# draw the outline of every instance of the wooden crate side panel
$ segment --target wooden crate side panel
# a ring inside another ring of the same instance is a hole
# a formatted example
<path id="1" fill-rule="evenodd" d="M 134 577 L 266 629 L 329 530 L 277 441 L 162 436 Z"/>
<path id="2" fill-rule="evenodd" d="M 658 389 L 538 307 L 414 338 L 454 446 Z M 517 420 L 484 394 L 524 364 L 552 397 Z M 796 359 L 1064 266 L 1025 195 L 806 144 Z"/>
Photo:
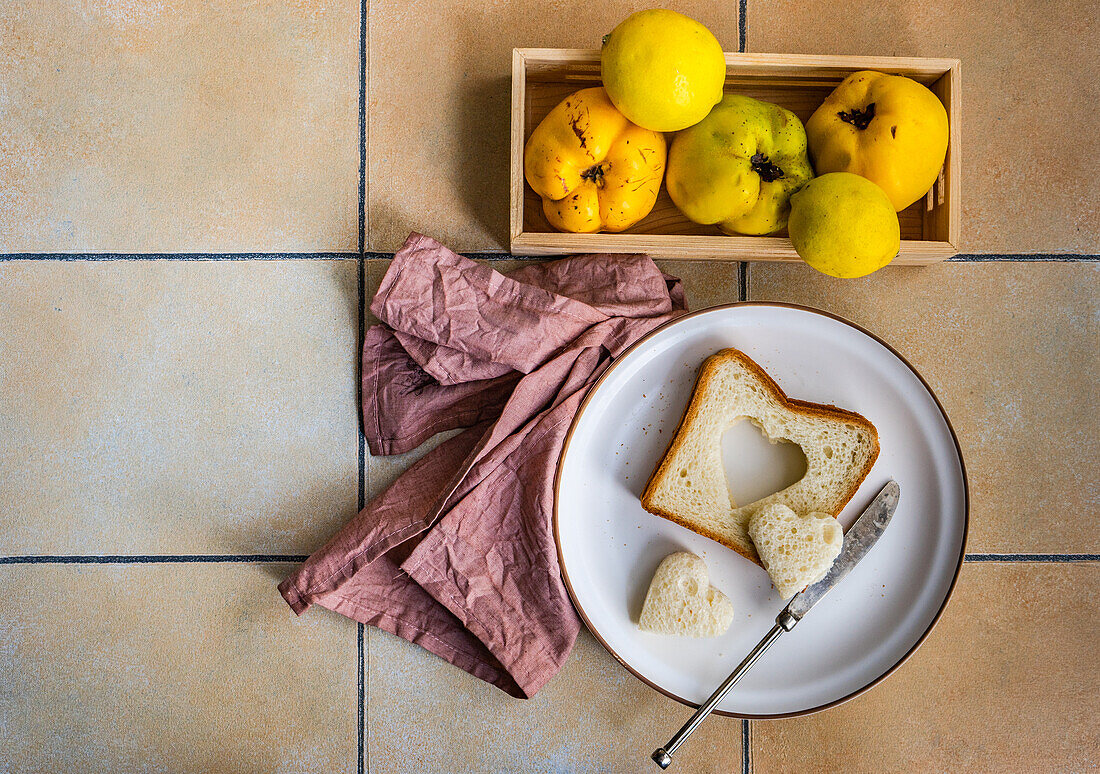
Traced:
<path id="1" fill-rule="evenodd" d="M 513 244 L 513 253 L 536 256 L 566 255 L 580 253 L 644 253 L 657 258 L 695 260 L 741 260 L 800 261 L 788 239 L 772 237 L 739 237 L 684 235 L 598 234 L 571 234 L 555 232 L 543 234 L 523 233 Z M 942 242 L 915 240 L 902 243 L 902 248 L 892 265 L 924 265 L 939 262 L 953 254 L 953 248 Z"/>
<path id="2" fill-rule="evenodd" d="M 515 49 L 513 53 L 511 97 L 510 152 L 510 237 L 513 241 L 524 229 L 524 192 L 526 188 L 523 169 L 523 153 L 526 140 L 524 122 L 527 111 L 526 100 L 526 63 L 521 50 Z"/>
<path id="3" fill-rule="evenodd" d="M 951 243 L 957 250 L 960 236 L 961 204 L 960 192 L 961 182 L 961 162 L 960 143 L 961 129 L 960 66 L 957 62 L 949 72 L 930 85 L 931 89 L 947 107 L 949 126 L 949 143 L 943 169 L 930 198 L 935 206 L 925 211 L 925 232 L 928 238 Z"/>

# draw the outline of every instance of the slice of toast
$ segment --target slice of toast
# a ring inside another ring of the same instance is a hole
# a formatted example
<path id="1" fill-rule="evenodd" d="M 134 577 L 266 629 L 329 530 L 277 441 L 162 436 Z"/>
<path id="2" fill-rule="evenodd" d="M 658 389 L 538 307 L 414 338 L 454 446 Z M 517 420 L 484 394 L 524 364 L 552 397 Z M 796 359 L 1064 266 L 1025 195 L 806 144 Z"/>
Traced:
<path id="1" fill-rule="evenodd" d="M 647 484 L 640 501 L 647 511 L 671 520 L 731 548 L 757 564 L 762 564 L 747 530 L 748 520 L 767 504 L 782 503 L 800 515 L 820 511 L 836 517 L 853 496 L 870 471 L 879 453 L 878 433 L 872 424 L 861 415 L 831 406 L 789 399 L 760 366 L 739 350 L 729 348 L 706 358 L 699 372 L 692 398 L 665 454 Z M 785 440 L 797 444 L 806 456 L 807 470 L 802 479 L 787 488 L 752 503 L 737 505 L 730 494 L 721 455 L 721 438 L 726 429 L 743 417 L 753 422 L 773 441 Z"/>

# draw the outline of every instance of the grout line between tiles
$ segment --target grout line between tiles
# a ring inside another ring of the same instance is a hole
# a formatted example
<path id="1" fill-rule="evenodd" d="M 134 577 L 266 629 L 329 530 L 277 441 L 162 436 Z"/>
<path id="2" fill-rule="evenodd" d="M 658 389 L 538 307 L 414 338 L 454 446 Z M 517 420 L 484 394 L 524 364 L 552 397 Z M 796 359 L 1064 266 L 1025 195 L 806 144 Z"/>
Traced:
<path id="1" fill-rule="evenodd" d="M 357 654 L 358 658 L 357 679 L 358 704 L 357 725 L 358 742 L 357 749 L 357 774 L 365 774 L 366 763 L 365 750 L 365 664 L 364 623 L 357 622 Z"/>
<path id="2" fill-rule="evenodd" d="M 370 188 L 369 179 L 371 151 L 367 109 L 370 91 L 370 70 L 371 48 L 370 25 L 370 0 L 361 0 L 361 25 L 360 30 L 363 55 L 361 70 L 361 86 L 363 101 L 363 112 L 361 128 L 361 137 L 363 157 L 363 177 L 365 191 L 369 194 Z M 364 238 L 360 250 L 365 253 L 370 237 L 370 220 L 369 202 L 365 201 L 362 221 L 364 225 Z"/>
<path id="3" fill-rule="evenodd" d="M 556 256 L 533 256 L 515 255 L 505 252 L 495 252 L 483 251 L 481 252 L 459 252 L 463 256 L 473 260 L 484 261 L 538 260 L 547 260 L 552 259 Z M 365 258 L 369 260 L 390 260 L 394 258 L 395 252 L 375 252 L 369 251 L 364 254 Z"/>
<path id="4" fill-rule="evenodd" d="M 746 52 L 747 38 L 747 22 L 748 18 L 747 0 L 740 0 L 739 5 L 739 47 L 738 51 L 742 53 Z"/>
<path id="5" fill-rule="evenodd" d="M 1024 262 L 1095 262 L 1100 261 L 1100 254 L 1043 253 L 960 253 L 948 258 L 948 262 L 994 262 L 1001 261 Z"/>
<path id="6" fill-rule="evenodd" d="M 1093 562 L 1100 561 L 1100 554 L 1089 554 L 1085 553 L 1077 554 L 996 554 L 989 553 L 985 554 L 968 554 L 964 557 L 966 562 L 999 562 L 1022 563 L 1060 563 Z"/>
<path id="7" fill-rule="evenodd" d="M 748 262 L 743 261 L 738 264 L 738 301 L 748 301 L 748 273 L 749 267 Z"/>
<path id="8" fill-rule="evenodd" d="M 144 564 L 167 563 L 222 563 L 277 562 L 300 563 L 307 559 L 308 555 L 270 554 L 187 554 L 181 555 L 165 554 L 163 555 L 42 555 L 0 556 L 0 565 L 29 564 Z"/>
<path id="9" fill-rule="evenodd" d="M 163 260 L 204 261 L 255 261 L 303 260 L 393 259 L 394 252 L 266 252 L 232 253 L 43 253 L 28 252 L 0 254 L 0 262 L 19 261 L 122 261 Z M 1089 263 L 1100 263 L 1100 254 L 1040 253 L 976 253 L 972 254 L 958 254 L 947 259 L 947 262 L 979 262 L 1062 263 L 1066 262 Z M 472 259 L 485 261 L 528 260 L 548 260 L 553 256 L 536 256 L 514 255 L 507 252 L 462 252 L 461 254 Z"/>
<path id="10" fill-rule="evenodd" d="M 742 754 L 742 774 L 751 774 L 752 769 L 751 756 L 751 721 L 747 719 L 742 719 L 741 725 L 743 753 Z"/>
<path id="11" fill-rule="evenodd" d="M 358 186 L 358 251 L 361 255 L 365 252 L 367 224 L 366 217 L 367 175 L 366 106 L 366 80 L 368 56 L 367 49 L 367 0 L 361 0 L 360 10 L 359 71 L 359 103 L 358 107 L 359 153 L 360 160 Z"/>
<path id="12" fill-rule="evenodd" d="M 362 356 L 366 322 L 366 275 L 368 268 L 366 249 L 369 226 L 367 204 L 369 155 L 367 121 L 367 97 L 369 54 L 369 0 L 360 0 L 359 63 L 359 147 L 360 158 L 359 179 L 359 223 L 357 296 L 358 300 L 357 350 L 356 391 L 355 411 L 357 416 L 357 511 L 363 510 L 366 491 L 366 461 L 365 438 L 362 426 Z M 357 773 L 364 774 L 369 767 L 365 733 L 366 723 L 366 691 L 365 636 L 364 624 L 358 622 L 357 631 L 358 714 L 357 719 Z"/>
<path id="13" fill-rule="evenodd" d="M 130 261 L 157 260 L 204 261 L 246 261 L 250 260 L 267 261 L 294 260 L 344 260 L 360 258 L 360 252 L 257 252 L 235 253 L 184 253 L 14 253 L 0 254 L 0 261 L 34 260 L 49 261 Z"/>
<path id="14" fill-rule="evenodd" d="M 357 511 L 364 508 L 367 484 L 365 435 L 362 426 L 362 356 L 366 325 L 366 277 L 369 267 L 365 249 L 366 218 L 364 197 L 361 205 L 360 220 L 361 224 L 357 290 L 358 314 L 356 393 L 355 411 L 357 416 Z M 368 645 L 365 640 L 365 626 L 360 621 L 357 625 L 357 673 L 358 677 L 357 700 L 357 774 L 365 774 L 369 769 L 369 754 L 366 735 L 367 698 L 367 662 Z M 361 189 L 366 190 L 366 126 L 365 122 L 367 22 L 367 0 L 361 0 L 361 77 L 360 108 Z"/>

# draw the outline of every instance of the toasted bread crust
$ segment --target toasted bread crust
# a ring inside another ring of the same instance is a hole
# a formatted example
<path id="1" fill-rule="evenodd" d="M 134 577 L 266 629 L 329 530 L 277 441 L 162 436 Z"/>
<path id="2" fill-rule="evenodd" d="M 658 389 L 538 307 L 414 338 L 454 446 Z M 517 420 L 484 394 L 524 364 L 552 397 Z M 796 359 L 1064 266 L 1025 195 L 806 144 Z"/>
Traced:
<path id="1" fill-rule="evenodd" d="M 726 348 L 708 357 L 700 368 L 689 402 L 659 464 L 649 478 L 641 498 L 642 507 L 648 512 L 669 520 L 724 545 L 759 565 L 763 566 L 754 548 L 749 554 L 743 547 L 731 543 L 706 528 L 693 525 L 652 503 L 653 485 L 665 475 L 673 451 L 677 450 L 681 442 L 681 430 L 694 419 L 700 411 L 700 387 L 724 361 L 736 360 L 754 375 L 760 382 L 782 404 L 795 413 L 836 421 L 848 422 L 862 426 L 870 432 L 874 445 L 872 453 L 839 507 L 831 515 L 836 517 L 851 500 L 875 463 L 880 452 L 877 430 L 872 423 L 860 414 L 828 404 L 819 404 L 789 398 L 775 381 L 755 361 L 736 348 Z"/>

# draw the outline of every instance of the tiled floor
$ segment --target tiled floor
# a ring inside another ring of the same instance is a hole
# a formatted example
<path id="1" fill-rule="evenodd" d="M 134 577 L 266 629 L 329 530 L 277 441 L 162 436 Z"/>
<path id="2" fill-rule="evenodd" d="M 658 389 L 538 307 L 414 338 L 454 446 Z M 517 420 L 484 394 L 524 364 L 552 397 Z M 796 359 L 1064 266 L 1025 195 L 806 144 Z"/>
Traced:
<path id="1" fill-rule="evenodd" d="M 636 681 L 584 633 L 563 672 L 531 701 L 513 700 L 401 640 L 318 609 L 295 619 L 274 590 L 279 579 L 424 450 L 389 459 L 366 456 L 357 436 L 356 373 L 362 306 L 409 229 L 418 229 L 487 258 L 506 245 L 508 59 L 512 46 L 591 46 L 636 4 L 374 1 L 258 3 L 241 0 L 18 0 L 0 6 L 0 514 L 0 772 L 648 771 L 648 751 L 689 714 Z M 684 279 L 692 308 L 749 298 L 792 301 L 828 309 L 872 329 L 913 361 L 944 401 L 965 449 L 973 502 L 969 559 L 946 617 L 912 661 L 880 686 L 843 707 L 797 721 L 710 720 L 676 765 L 684 771 L 1084 771 L 1100 765 L 1100 685 L 1094 665 L 1100 650 L 1100 430 L 1100 197 L 1093 186 L 1100 134 L 1091 106 L 1100 100 L 1100 38 L 1087 0 L 1048 3 L 854 0 L 840 13 L 826 3 L 756 0 L 716 4 L 672 2 L 708 24 L 730 50 L 956 56 L 963 60 L 963 257 L 937 267 L 885 270 L 863 281 L 835 282 L 799 265 L 661 262 Z"/>

